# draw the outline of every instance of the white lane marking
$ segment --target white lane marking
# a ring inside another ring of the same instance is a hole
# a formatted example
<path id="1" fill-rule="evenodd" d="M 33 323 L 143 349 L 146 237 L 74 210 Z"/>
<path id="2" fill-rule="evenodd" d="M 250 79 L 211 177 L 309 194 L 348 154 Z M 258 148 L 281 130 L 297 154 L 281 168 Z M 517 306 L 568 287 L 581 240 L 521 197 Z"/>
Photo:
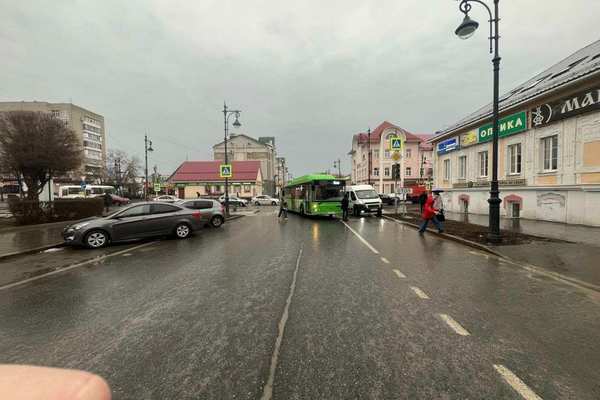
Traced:
<path id="1" fill-rule="evenodd" d="M 346 223 L 347 222 L 342 221 L 343 224 L 364 244 L 375 254 L 379 254 L 379 251 L 376 249 L 368 242 L 357 232 Z"/>
<path id="2" fill-rule="evenodd" d="M 534 392 L 518 377 L 511 371 L 503 365 L 494 365 L 494 367 L 507 383 L 525 399 L 528 400 L 544 400 Z"/>
<path id="3" fill-rule="evenodd" d="M 406 278 L 406 275 L 403 274 L 403 273 L 396 269 L 393 269 L 394 273 L 399 277 L 397 278 L 404 279 Z"/>
<path id="4" fill-rule="evenodd" d="M 270 400 L 272 396 L 274 380 L 277 364 L 279 354 L 285 327 L 289 314 L 289 309 L 295 290 L 298 272 L 303 249 L 303 245 L 301 245 L 298 255 L 290 289 L 281 319 L 278 326 L 278 334 L 272 356 L 271 361 L 269 376 L 268 380 L 263 390 L 261 400 Z"/>
<path id="5" fill-rule="evenodd" d="M 383 257 L 381 257 L 381 261 L 387 264 L 390 264 L 390 262 L 387 258 Z"/>
<path id="6" fill-rule="evenodd" d="M 429 299 L 429 296 L 423 291 L 419 288 L 414 286 L 409 287 L 413 290 L 416 295 L 422 299 Z"/>
<path id="7" fill-rule="evenodd" d="M 0 290 L 8 289 L 41 279 L 49 276 L 54 275 L 61 273 L 90 264 L 96 264 L 100 261 L 105 259 L 123 254 L 132 251 L 145 247 L 158 243 L 158 241 L 153 241 L 136 246 L 123 250 L 101 256 L 76 264 L 40 275 L 20 281 L 9 284 L 2 286 L 0 286 Z"/>
<path id="8" fill-rule="evenodd" d="M 444 320 L 448 326 L 454 330 L 458 335 L 465 336 L 469 336 L 470 334 L 467 330 L 462 327 L 459 323 L 450 316 L 446 314 L 438 314 L 442 320 Z"/>

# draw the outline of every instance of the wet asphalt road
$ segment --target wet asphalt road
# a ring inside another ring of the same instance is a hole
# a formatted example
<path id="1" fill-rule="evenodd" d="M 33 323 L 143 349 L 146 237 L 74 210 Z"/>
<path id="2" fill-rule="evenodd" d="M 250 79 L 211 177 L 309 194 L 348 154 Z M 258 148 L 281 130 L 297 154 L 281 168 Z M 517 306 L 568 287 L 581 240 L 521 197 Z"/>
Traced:
<path id="1" fill-rule="evenodd" d="M 23 363 L 85 369 L 101 374 L 109 381 L 116 399 L 260 399 L 274 362 L 273 399 L 524 399 L 493 366 L 502 366 L 511 371 L 542 399 L 600 399 L 600 295 L 537 275 L 465 247 L 431 236 L 419 237 L 414 230 L 382 218 L 353 219 L 347 224 L 368 243 L 370 247 L 339 221 L 302 219 L 292 215 L 287 222 L 278 222 L 270 208 L 256 215 L 230 222 L 221 229 L 206 230 L 187 241 L 163 241 L 19 287 L 0 291 L 0 362 Z M 275 363 L 273 357 L 284 310 L 289 311 Z M 470 334 L 464 337 L 451 328 L 440 314 L 448 315 Z"/>

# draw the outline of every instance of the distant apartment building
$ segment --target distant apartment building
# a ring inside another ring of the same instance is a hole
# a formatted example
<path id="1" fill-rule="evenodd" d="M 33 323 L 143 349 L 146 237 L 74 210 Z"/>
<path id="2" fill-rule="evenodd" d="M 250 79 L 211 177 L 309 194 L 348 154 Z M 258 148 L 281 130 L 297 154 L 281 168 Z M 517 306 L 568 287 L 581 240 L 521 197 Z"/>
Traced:
<path id="1" fill-rule="evenodd" d="M 500 97 L 500 121 L 497 165 L 501 200 L 501 215 L 510 218 L 523 218 L 600 226 L 600 40 L 571 55 L 516 87 Z M 492 172 L 492 105 L 487 105 L 438 133 L 431 141 L 435 147 L 435 185 L 443 189 L 447 210 L 466 213 L 487 214 L 489 210 L 488 202 Z"/>
<path id="2" fill-rule="evenodd" d="M 424 184 L 432 178 L 432 146 L 428 141 L 432 135 L 416 135 L 385 120 L 370 133 L 360 133 L 353 136 L 351 154 L 352 160 L 351 181 L 355 184 L 366 184 L 370 182 L 378 193 L 394 193 L 396 182 L 392 174 L 394 164 L 398 163 L 400 167 L 400 179 L 398 179 L 398 187 L 403 183 L 406 188 L 420 184 Z M 390 137 L 401 137 L 404 141 L 404 149 L 403 153 L 398 161 L 393 160 L 393 153 L 390 149 Z M 369 153 L 371 160 L 369 169 Z"/>
<path id="3" fill-rule="evenodd" d="M 262 181 L 262 186 L 264 194 L 275 195 L 275 183 L 278 177 L 275 142 L 275 137 L 260 137 L 256 139 L 243 134 L 235 135 L 233 133 L 227 143 L 228 161 L 260 161 L 260 165 Z M 213 159 L 221 161 L 225 160 L 225 146 L 223 141 L 213 146 Z"/>
<path id="4" fill-rule="evenodd" d="M 50 113 L 57 118 L 65 122 L 69 128 L 73 130 L 81 140 L 83 151 L 83 164 L 80 171 L 74 171 L 71 180 L 80 180 L 81 176 L 85 176 L 88 183 L 95 183 L 101 178 L 106 161 L 106 141 L 104 117 L 91 111 L 70 103 L 53 103 L 33 101 L 22 101 L 20 102 L 0 102 L 0 112 L 13 111 L 29 111 Z"/>

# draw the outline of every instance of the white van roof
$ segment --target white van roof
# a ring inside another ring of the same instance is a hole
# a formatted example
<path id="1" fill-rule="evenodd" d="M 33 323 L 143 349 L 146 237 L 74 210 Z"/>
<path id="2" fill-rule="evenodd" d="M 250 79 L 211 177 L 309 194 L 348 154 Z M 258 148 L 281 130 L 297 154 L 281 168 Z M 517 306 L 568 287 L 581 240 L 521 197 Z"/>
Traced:
<path id="1" fill-rule="evenodd" d="M 367 190 L 374 190 L 373 186 L 371 185 L 364 184 L 362 185 L 351 185 L 346 187 L 346 191 L 350 191 Z"/>

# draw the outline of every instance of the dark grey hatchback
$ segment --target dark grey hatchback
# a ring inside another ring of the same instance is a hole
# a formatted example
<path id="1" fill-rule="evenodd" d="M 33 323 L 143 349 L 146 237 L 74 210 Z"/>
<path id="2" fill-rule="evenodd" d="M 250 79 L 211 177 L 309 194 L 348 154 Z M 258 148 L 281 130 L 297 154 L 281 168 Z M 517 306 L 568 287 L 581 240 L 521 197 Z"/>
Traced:
<path id="1" fill-rule="evenodd" d="M 205 223 L 200 211 L 188 209 L 177 205 L 157 202 L 138 203 L 105 217 L 100 217 L 83 220 L 68 226 L 63 231 L 63 238 L 67 244 L 82 245 L 91 248 L 99 248 L 113 242 L 169 235 L 173 235 L 181 239 L 187 238 L 192 232 L 201 228 Z"/>

